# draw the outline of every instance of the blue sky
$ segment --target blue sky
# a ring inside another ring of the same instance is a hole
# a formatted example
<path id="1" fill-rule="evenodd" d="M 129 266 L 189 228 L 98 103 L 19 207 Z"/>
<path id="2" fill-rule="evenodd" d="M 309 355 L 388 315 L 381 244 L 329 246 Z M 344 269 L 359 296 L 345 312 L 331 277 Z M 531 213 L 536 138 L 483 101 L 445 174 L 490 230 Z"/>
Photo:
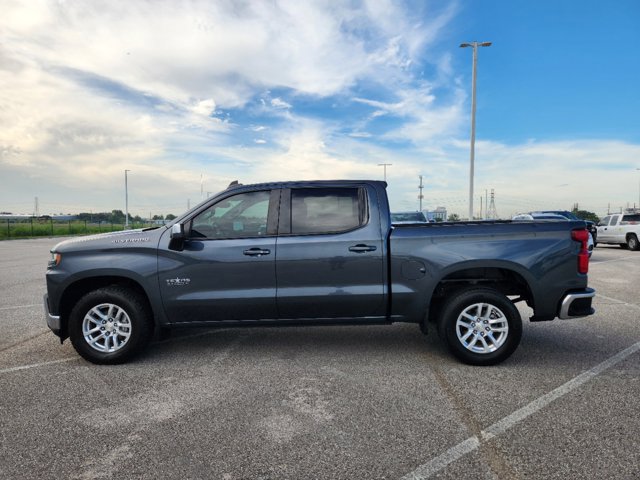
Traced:
<path id="1" fill-rule="evenodd" d="M 570 209 L 575 203 L 600 215 L 640 201 L 640 133 L 636 119 L 640 104 L 636 81 L 640 76 L 640 3 L 636 1 L 597 2 L 593 1 L 348 1 L 205 2 L 107 1 L 26 2 L 0 0 L 0 176 L 0 211 L 31 213 L 37 196 L 41 214 L 124 209 L 124 169 L 129 169 L 129 211 L 139 215 L 179 213 L 237 178 L 244 183 L 274 180 L 383 177 L 382 163 L 391 163 L 386 172 L 393 210 L 416 210 L 419 175 L 424 177 L 424 208 L 446 207 L 450 212 L 467 216 L 472 50 L 458 48 L 463 41 L 492 41 L 493 46 L 479 49 L 475 190 L 474 211 L 479 214 L 480 196 L 494 188 L 499 216 L 537 209 Z"/>

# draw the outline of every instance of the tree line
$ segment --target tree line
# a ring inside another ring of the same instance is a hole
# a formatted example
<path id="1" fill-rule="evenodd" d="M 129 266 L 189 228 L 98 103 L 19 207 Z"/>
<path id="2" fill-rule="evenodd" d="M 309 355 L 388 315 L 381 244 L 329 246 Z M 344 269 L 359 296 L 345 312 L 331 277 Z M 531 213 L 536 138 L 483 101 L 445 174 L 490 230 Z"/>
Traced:
<path id="1" fill-rule="evenodd" d="M 78 220 L 85 221 L 92 223 L 102 223 L 125 224 L 125 213 L 121 210 L 113 210 L 110 212 L 103 212 L 89 213 L 85 212 L 78 214 Z M 154 215 L 151 220 L 155 221 L 158 220 L 170 221 L 176 218 L 176 216 L 172 214 L 167 214 L 166 216 L 160 215 Z M 149 219 L 145 219 L 137 215 L 133 216 L 129 214 L 129 221 L 132 223 L 144 223 L 149 221 Z"/>

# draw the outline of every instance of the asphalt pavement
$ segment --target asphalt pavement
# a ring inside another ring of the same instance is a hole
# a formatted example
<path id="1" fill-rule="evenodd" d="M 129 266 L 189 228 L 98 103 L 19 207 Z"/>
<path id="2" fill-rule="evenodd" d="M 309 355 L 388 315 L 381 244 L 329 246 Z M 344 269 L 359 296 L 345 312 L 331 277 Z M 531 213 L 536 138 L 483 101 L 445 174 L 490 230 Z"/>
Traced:
<path id="1" fill-rule="evenodd" d="M 46 264 L 55 239 L 0 241 L 0 479 L 100 479 L 104 478 L 167 479 L 407 479 L 411 478 L 476 479 L 625 479 L 640 478 L 640 253 L 607 246 L 596 247 L 590 267 L 590 286 L 596 288 L 595 315 L 585 319 L 532 323 L 525 321 L 522 344 L 511 358 L 496 367 L 471 367 L 455 361 L 433 332 L 425 338 L 414 325 L 350 327 L 268 328 L 181 331 L 167 340 L 154 342 L 146 352 L 128 365 L 97 366 L 80 359 L 67 340 L 63 345 L 45 326 L 42 304 Z"/>

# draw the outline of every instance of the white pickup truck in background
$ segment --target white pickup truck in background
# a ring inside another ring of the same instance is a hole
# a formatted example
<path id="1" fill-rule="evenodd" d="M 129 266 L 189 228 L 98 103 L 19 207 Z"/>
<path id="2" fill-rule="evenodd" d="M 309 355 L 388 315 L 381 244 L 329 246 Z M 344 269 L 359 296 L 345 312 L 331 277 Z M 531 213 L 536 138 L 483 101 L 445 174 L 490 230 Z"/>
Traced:
<path id="1" fill-rule="evenodd" d="M 597 242 L 605 244 L 617 244 L 623 247 L 627 247 L 631 250 L 640 250 L 640 214 L 637 213 L 633 214 L 614 214 L 605 216 L 597 225 Z"/>

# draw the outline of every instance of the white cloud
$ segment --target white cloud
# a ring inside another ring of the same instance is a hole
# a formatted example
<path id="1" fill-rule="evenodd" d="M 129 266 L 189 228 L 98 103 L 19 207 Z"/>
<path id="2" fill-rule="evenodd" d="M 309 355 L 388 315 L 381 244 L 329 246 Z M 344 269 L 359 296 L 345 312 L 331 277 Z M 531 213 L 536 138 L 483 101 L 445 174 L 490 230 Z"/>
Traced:
<path id="1" fill-rule="evenodd" d="M 192 107 L 192 111 L 197 114 L 205 116 L 210 116 L 215 114 L 216 106 L 214 99 L 207 99 L 198 102 Z"/>
<path id="2" fill-rule="evenodd" d="M 291 105 L 280 98 L 275 98 L 271 100 L 271 106 L 277 109 L 289 109 L 292 107 Z"/>

